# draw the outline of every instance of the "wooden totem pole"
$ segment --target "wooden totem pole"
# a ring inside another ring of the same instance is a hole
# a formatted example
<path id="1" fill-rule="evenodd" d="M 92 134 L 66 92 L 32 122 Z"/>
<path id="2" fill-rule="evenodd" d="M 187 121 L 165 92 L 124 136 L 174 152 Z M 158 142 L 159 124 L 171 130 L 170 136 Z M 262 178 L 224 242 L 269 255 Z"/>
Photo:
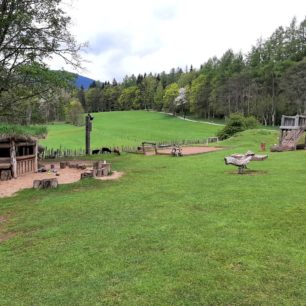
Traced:
<path id="1" fill-rule="evenodd" d="M 85 133 L 85 140 L 86 150 L 86 155 L 90 155 L 91 154 L 90 145 L 90 134 L 92 130 L 92 123 L 91 121 L 95 118 L 91 116 L 89 112 L 87 116 L 86 116 Z"/>

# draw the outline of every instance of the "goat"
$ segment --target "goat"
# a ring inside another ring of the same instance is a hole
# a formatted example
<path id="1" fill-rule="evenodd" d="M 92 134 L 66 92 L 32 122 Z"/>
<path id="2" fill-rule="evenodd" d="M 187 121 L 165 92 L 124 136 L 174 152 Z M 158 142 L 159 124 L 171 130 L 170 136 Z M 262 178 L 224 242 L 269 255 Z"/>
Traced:
<path id="1" fill-rule="evenodd" d="M 119 148 L 114 148 L 113 151 L 113 153 L 117 153 L 115 154 L 120 155 L 120 151 Z"/>
<path id="2" fill-rule="evenodd" d="M 105 147 L 104 146 L 101 150 L 101 154 L 108 153 L 112 153 L 112 152 L 109 148 Z"/>
<path id="3" fill-rule="evenodd" d="M 100 153 L 100 149 L 94 149 L 96 150 L 92 150 L 92 153 L 93 155 L 98 154 Z"/>

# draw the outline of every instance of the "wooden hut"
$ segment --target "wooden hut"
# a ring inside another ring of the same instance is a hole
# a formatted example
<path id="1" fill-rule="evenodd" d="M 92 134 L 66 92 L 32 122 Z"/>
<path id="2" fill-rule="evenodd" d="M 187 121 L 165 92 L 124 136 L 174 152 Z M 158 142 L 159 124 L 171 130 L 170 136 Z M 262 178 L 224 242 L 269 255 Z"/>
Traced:
<path id="1" fill-rule="evenodd" d="M 21 175 L 26 173 L 37 172 L 38 166 L 38 144 L 37 139 L 31 136 L 0 135 L 0 180 L 7 180 L 12 178 L 16 178 Z"/>

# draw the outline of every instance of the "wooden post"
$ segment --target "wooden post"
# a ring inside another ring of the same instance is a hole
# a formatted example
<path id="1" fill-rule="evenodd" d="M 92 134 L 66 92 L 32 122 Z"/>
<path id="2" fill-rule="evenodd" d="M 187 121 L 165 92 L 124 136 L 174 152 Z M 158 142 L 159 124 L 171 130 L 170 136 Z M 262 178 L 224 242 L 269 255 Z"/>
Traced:
<path id="1" fill-rule="evenodd" d="M 86 155 L 90 155 L 91 151 L 90 153 L 90 139 L 91 125 L 89 113 L 86 117 L 86 124 L 85 128 L 86 140 Z"/>
<path id="2" fill-rule="evenodd" d="M 282 115 L 281 122 L 281 126 L 284 126 L 285 124 L 285 117 L 286 116 Z"/>
<path id="3" fill-rule="evenodd" d="M 297 114 L 295 117 L 295 122 L 294 126 L 297 127 L 299 126 L 299 117 Z"/>
<path id="4" fill-rule="evenodd" d="M 11 150 L 10 154 L 11 156 L 11 160 L 12 174 L 13 178 L 17 178 L 17 167 L 16 154 L 16 150 L 15 141 L 13 140 L 11 140 Z"/>
<path id="5" fill-rule="evenodd" d="M 38 143 L 37 141 L 35 142 L 34 151 L 35 156 L 34 163 L 34 172 L 37 173 L 38 171 Z"/>

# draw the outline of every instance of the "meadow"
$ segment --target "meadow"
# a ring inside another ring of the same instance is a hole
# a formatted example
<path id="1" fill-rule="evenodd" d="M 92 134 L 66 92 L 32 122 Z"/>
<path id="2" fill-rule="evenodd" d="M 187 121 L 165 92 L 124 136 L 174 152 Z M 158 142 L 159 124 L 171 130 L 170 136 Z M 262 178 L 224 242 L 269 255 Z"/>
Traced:
<path id="1" fill-rule="evenodd" d="M 130 111 L 126 112 L 93 113 L 94 118 L 91 136 L 91 147 L 95 148 L 121 146 L 138 146 L 144 141 L 149 141 L 153 142 L 162 141 L 205 139 L 208 137 L 214 136 L 221 127 L 208 124 L 198 123 L 181 120 L 175 117 L 155 112 L 139 111 Z M 59 124 L 48 125 L 48 138 L 40 142 L 46 147 L 56 149 L 60 147 L 70 149 L 78 149 L 84 147 L 85 137 L 85 133 L 84 126 L 78 127 L 68 124 L 57 123 Z"/>
<path id="2" fill-rule="evenodd" d="M 10 232 L 16 235 L 0 244 L 0 305 L 304 305 L 306 298 L 306 202 L 305 198 L 306 164 L 306 151 L 271 153 L 265 162 L 251 162 L 248 174 L 238 175 L 235 167 L 224 165 L 223 157 L 232 153 L 252 150 L 258 153 L 260 143 L 265 142 L 269 146 L 277 141 L 278 132 L 265 130 L 250 130 L 242 133 L 222 143 L 224 150 L 200 155 L 177 158 L 166 156 L 147 156 L 124 153 L 120 156 L 109 156 L 115 170 L 125 171 L 121 180 L 104 182 L 90 179 L 46 191 L 23 190 L 14 197 L 0 199 L 0 216 L 5 216 L 8 221 L 0 223 L 0 233 Z M 166 131 L 170 134 L 176 131 Z"/>

